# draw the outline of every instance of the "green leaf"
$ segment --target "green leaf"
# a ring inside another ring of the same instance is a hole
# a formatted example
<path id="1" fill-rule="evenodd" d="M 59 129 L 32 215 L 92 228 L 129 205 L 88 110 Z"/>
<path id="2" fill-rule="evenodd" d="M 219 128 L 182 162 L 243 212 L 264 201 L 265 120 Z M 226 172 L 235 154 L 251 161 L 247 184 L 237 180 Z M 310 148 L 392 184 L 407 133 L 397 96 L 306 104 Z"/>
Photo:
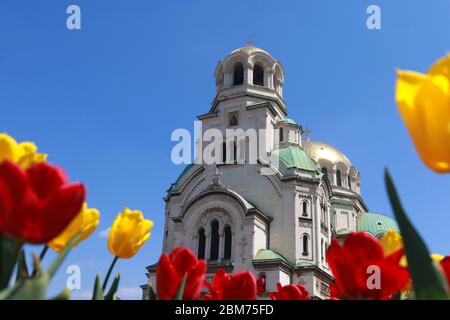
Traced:
<path id="1" fill-rule="evenodd" d="M 184 290 L 186 282 L 187 277 L 187 273 L 186 273 L 183 278 L 178 289 L 176 294 L 174 298 L 174 300 L 182 300 L 183 298 Z"/>
<path id="2" fill-rule="evenodd" d="M 51 279 L 54 275 L 67 256 L 70 252 L 73 247 L 74 244 L 78 241 L 82 234 L 83 233 L 79 232 L 70 240 L 64 249 L 63 249 L 52 263 L 47 271 L 50 278 Z"/>
<path id="3" fill-rule="evenodd" d="M 16 282 L 19 280 L 24 280 L 30 277 L 26 261 L 25 252 L 22 248 L 19 253 L 17 261 L 18 265 L 17 269 Z"/>
<path id="4" fill-rule="evenodd" d="M 100 279 L 100 275 L 99 273 L 96 277 L 94 284 L 93 295 L 92 300 L 104 300 L 104 294 L 101 285 Z"/>
<path id="5" fill-rule="evenodd" d="M 115 278 L 108 292 L 105 296 L 105 300 L 114 300 L 116 292 L 117 292 L 119 286 L 120 278 L 120 273 L 118 273 Z"/>
<path id="6" fill-rule="evenodd" d="M 0 290 L 7 288 L 17 260 L 17 257 L 22 246 L 22 243 L 19 242 L 7 237 L 0 235 Z"/>
<path id="7" fill-rule="evenodd" d="M 447 300 L 449 297 L 447 290 L 447 286 L 439 270 L 434 265 L 430 256 L 429 250 L 419 234 L 410 221 L 404 210 L 389 172 L 385 170 L 385 182 L 392 207 L 403 238 L 404 247 L 408 263 L 408 268 L 412 279 L 415 292 L 415 297 L 420 300 Z"/>
<path id="8" fill-rule="evenodd" d="M 56 296 L 50 299 L 51 300 L 68 300 L 70 299 L 70 295 L 71 291 L 67 288 L 66 287 L 63 291 Z"/>
<path id="9" fill-rule="evenodd" d="M 35 278 L 31 278 L 23 280 L 19 280 L 9 291 L 5 299 L 12 300 L 45 300 L 46 298 L 47 288 L 49 279 L 48 274 L 44 272 Z"/>

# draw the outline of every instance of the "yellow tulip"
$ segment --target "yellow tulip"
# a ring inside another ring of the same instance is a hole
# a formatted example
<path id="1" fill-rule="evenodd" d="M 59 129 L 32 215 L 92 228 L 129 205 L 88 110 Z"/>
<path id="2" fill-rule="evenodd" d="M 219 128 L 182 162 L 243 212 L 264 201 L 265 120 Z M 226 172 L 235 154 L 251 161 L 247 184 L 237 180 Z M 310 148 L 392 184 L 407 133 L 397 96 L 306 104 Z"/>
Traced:
<path id="1" fill-rule="evenodd" d="M 381 245 L 385 254 L 385 255 L 389 255 L 403 248 L 403 244 L 402 237 L 399 233 L 393 230 L 388 230 L 383 236 L 380 240 Z M 445 257 L 438 254 L 430 254 L 431 257 L 434 261 L 439 262 Z M 399 264 L 407 268 L 407 263 L 405 255 L 403 256 Z"/>
<path id="2" fill-rule="evenodd" d="M 126 259 L 133 257 L 144 243 L 147 241 L 150 236 L 150 231 L 153 226 L 153 221 L 145 219 L 141 211 L 126 209 L 121 213 L 119 213 L 112 225 L 108 240 L 108 250 L 116 257 Z"/>
<path id="3" fill-rule="evenodd" d="M 92 208 L 88 208 L 86 203 L 84 203 L 83 207 L 78 215 L 74 219 L 66 228 L 63 232 L 47 244 L 51 248 L 55 251 L 59 252 L 64 249 L 67 244 L 78 232 L 82 232 L 80 239 L 75 243 L 74 248 L 82 241 L 89 237 L 96 229 L 99 223 L 100 219 L 100 214 L 98 210 Z"/>
<path id="4" fill-rule="evenodd" d="M 380 240 L 380 243 L 382 247 L 385 254 L 385 255 L 389 255 L 400 250 L 403 246 L 402 238 L 400 234 L 397 232 L 393 230 L 388 230 L 383 236 Z"/>
<path id="5" fill-rule="evenodd" d="M 37 153 L 37 146 L 30 142 L 17 143 L 17 141 L 6 133 L 0 133 L 0 162 L 7 160 L 9 160 L 18 164 L 24 169 L 26 169 L 35 164 L 40 163 L 46 161 L 47 155 Z"/>
<path id="6" fill-rule="evenodd" d="M 411 71 L 404 71 L 398 70 L 397 75 L 396 100 L 401 115 L 406 125 L 421 158 L 426 165 L 436 172 L 441 173 L 450 172 L 450 61 L 450 55 L 437 61 L 429 70 L 427 74 L 423 74 Z"/>

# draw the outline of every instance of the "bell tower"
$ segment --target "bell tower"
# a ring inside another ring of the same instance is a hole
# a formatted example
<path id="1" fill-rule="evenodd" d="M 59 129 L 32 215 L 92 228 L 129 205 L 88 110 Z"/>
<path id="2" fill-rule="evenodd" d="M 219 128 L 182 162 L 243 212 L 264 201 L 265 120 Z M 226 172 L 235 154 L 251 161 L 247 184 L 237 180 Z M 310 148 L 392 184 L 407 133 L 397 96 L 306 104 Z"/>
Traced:
<path id="1" fill-rule="evenodd" d="M 209 129 L 219 130 L 225 137 L 227 129 L 241 129 L 247 132 L 250 128 L 258 133 L 258 153 L 267 155 L 278 145 L 275 141 L 277 137 L 275 123 L 286 118 L 287 114 L 287 107 L 283 98 L 284 70 L 282 64 L 264 50 L 254 46 L 251 40 L 248 45 L 237 49 L 233 51 L 217 64 L 214 74 L 216 87 L 216 95 L 208 113 L 198 116 L 198 119 L 202 121 L 202 128 L 204 132 Z M 236 149 L 236 142 L 225 140 L 220 144 Z M 203 143 L 203 150 L 208 145 Z M 220 153 L 228 154 L 225 150 Z"/>

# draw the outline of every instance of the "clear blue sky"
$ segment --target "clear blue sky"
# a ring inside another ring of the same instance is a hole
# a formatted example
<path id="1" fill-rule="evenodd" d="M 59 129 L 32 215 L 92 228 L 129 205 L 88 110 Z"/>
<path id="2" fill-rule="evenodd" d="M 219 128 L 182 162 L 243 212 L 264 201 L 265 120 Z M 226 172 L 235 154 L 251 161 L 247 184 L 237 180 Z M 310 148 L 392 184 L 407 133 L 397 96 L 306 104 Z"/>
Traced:
<path id="1" fill-rule="evenodd" d="M 285 94 L 290 116 L 313 130 L 312 138 L 332 144 L 347 154 L 362 175 L 362 193 L 371 210 L 391 215 L 382 177 L 384 166 L 389 167 L 397 183 L 408 212 L 433 251 L 450 254 L 448 231 L 450 219 L 450 176 L 440 176 L 433 173 L 420 162 L 398 113 L 393 98 L 396 67 L 425 71 L 434 60 L 446 54 L 450 46 L 450 1 L 365 1 L 361 0 L 329 1 L 185 1 L 51 0 L 43 1 L 1 0 L 0 5 L 0 131 L 9 133 L 18 139 L 35 141 L 43 152 L 48 153 L 50 161 L 66 168 L 72 179 L 82 181 L 87 185 L 89 204 L 100 209 L 103 218 L 98 231 L 105 230 L 124 206 L 143 210 L 146 216 L 155 221 L 152 237 L 134 259 L 119 261 L 116 270 L 122 273 L 122 298 L 139 298 L 138 285 L 146 282 L 144 267 L 155 262 L 161 253 L 165 191 L 183 169 L 170 163 L 171 133 L 176 128 L 192 129 L 195 116 L 208 111 L 215 94 L 213 72 L 217 62 L 235 48 L 242 46 L 250 34 L 256 41 L 256 46 L 262 47 L 283 63 L 286 71 Z M 98 270 L 104 274 L 111 259 L 106 247 L 106 240 L 97 233 L 72 253 L 52 285 L 52 293 L 65 285 L 65 265 L 80 264 L 82 271 L 82 290 L 74 291 L 74 297 L 86 297 Z M 82 31 L 66 30 L 66 7 L 77 3 L 82 9 Z M 382 30 L 367 30 L 366 25 L 366 9 L 369 4 L 378 4 L 382 11 Z"/>

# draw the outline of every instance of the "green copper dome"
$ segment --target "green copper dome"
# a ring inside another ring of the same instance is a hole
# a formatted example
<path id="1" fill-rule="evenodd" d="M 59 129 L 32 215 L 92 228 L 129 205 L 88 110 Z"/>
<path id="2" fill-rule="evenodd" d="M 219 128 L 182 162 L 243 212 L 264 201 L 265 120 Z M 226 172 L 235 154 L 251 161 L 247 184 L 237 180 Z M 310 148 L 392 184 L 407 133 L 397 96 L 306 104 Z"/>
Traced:
<path id="1" fill-rule="evenodd" d="M 289 168 L 295 168 L 304 170 L 309 171 L 316 171 L 317 169 L 310 157 L 304 152 L 304 150 L 299 147 L 295 146 L 290 146 L 280 149 L 274 150 L 273 153 L 275 155 Z"/>
<path id="2" fill-rule="evenodd" d="M 290 124 L 297 125 L 297 124 L 293 119 L 287 118 L 283 118 L 285 119 L 282 119 L 276 122 L 276 124 L 281 123 Z"/>
<path id="3" fill-rule="evenodd" d="M 358 219 L 356 229 L 358 231 L 364 231 L 369 233 L 376 237 L 380 237 L 389 230 L 394 230 L 399 232 L 399 227 L 394 219 L 385 215 L 380 214 L 372 212 L 368 212 L 362 214 Z"/>

